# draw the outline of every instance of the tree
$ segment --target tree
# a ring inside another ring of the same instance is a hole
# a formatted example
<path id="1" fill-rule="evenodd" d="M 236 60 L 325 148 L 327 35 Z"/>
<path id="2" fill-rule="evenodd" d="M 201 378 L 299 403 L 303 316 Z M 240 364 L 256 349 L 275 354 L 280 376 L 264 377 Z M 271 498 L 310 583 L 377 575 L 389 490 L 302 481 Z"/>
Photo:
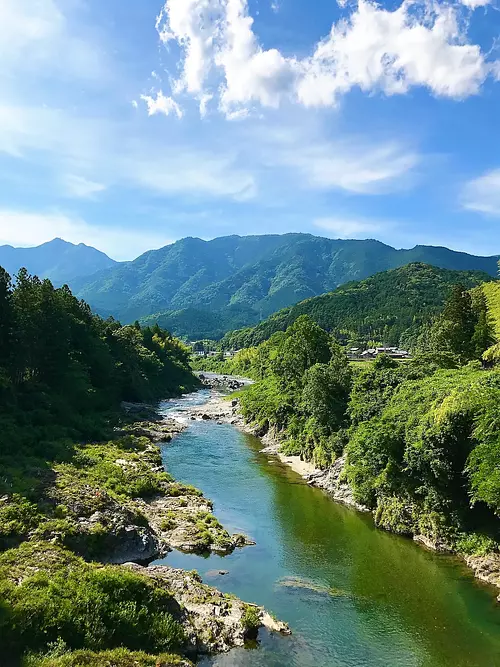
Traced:
<path id="1" fill-rule="evenodd" d="M 461 285 L 455 285 L 441 315 L 431 328 L 429 335 L 429 346 L 432 351 L 448 351 L 455 355 L 462 364 L 474 358 L 476 343 L 472 341 L 477 323 L 477 316 L 473 309 L 472 298 L 469 292 Z"/>
<path id="2" fill-rule="evenodd" d="M 304 386 L 301 400 L 302 408 L 306 414 L 311 416 L 331 433 L 339 429 L 345 418 L 351 382 L 351 373 L 348 361 L 339 348 L 335 353 L 330 364 L 316 364 L 307 370 L 304 377 Z"/>
<path id="3" fill-rule="evenodd" d="M 292 326 L 287 329 L 286 334 L 279 346 L 272 367 L 274 372 L 280 379 L 283 384 L 291 389 L 301 387 L 305 371 L 318 363 L 328 363 L 331 356 L 331 339 L 328 333 L 311 320 L 310 316 L 300 316 Z"/>
<path id="4" fill-rule="evenodd" d="M 11 279 L 8 273 L 0 266 L 0 368 L 7 365 L 11 353 L 12 323 L 12 290 Z"/>
<path id="5" fill-rule="evenodd" d="M 474 293 L 473 306 L 477 316 L 477 321 L 474 329 L 474 333 L 471 341 L 474 353 L 474 357 L 478 359 L 482 357 L 483 353 L 491 347 L 496 341 L 492 322 L 489 314 L 486 296 L 481 288 Z"/>

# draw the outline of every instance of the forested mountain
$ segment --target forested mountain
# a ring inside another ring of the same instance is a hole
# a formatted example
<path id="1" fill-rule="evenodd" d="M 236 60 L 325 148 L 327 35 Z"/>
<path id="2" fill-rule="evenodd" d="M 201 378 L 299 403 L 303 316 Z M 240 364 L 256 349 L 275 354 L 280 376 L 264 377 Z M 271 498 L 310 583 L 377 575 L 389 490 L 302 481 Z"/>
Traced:
<path id="1" fill-rule="evenodd" d="M 12 276 L 16 275 L 20 268 L 25 267 L 29 272 L 42 278 L 48 278 L 57 286 L 72 282 L 76 278 L 83 276 L 88 276 L 102 270 L 118 264 L 102 252 L 84 244 L 75 245 L 58 238 L 36 247 L 26 248 L 15 248 L 11 246 L 0 246 L 0 265 Z"/>
<path id="2" fill-rule="evenodd" d="M 412 338 L 417 336 L 422 325 L 430 320 L 441 311 L 453 285 L 461 284 L 468 289 L 490 279 L 486 273 L 473 271 L 454 271 L 420 263 L 416 263 L 378 274 L 362 281 L 349 283 L 328 294 L 306 300 L 294 306 L 280 311 L 254 327 L 228 333 L 223 340 L 223 347 L 238 349 L 254 346 L 268 339 L 273 333 L 284 330 L 303 315 L 308 315 L 323 328 L 333 333 L 338 340 L 345 343 L 376 341 L 387 344 L 409 344 Z"/>
<path id="3" fill-rule="evenodd" d="M 191 336 L 192 309 L 198 310 L 201 321 L 207 312 L 218 317 L 204 332 L 197 329 L 197 333 L 211 337 L 234 328 L 236 318 L 240 326 L 253 324 L 282 308 L 330 291 L 347 282 L 366 278 L 376 273 L 415 262 L 424 262 L 448 269 L 485 272 L 491 276 L 496 275 L 498 257 L 478 257 L 436 247 L 418 246 L 411 250 L 398 250 L 374 240 L 335 240 L 303 234 L 288 234 L 244 237 L 234 236 L 218 238 L 211 241 L 187 238 L 159 250 L 148 252 L 132 262 L 121 264 L 91 277 L 72 281 L 73 289 L 103 316 L 112 315 L 127 322 L 153 315 L 165 324 L 171 321 L 178 324 L 175 333 Z"/>

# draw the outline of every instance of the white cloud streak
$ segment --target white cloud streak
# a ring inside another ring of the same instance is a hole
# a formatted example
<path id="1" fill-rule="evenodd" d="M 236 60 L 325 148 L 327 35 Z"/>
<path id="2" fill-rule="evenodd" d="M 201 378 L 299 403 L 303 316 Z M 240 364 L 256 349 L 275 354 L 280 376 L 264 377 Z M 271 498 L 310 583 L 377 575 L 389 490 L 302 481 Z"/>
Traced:
<path id="1" fill-rule="evenodd" d="M 362 143 L 345 141 L 336 143 L 319 143 L 305 146 L 300 150 L 285 150 L 277 155 L 277 159 L 283 164 L 296 167 L 311 187 L 324 190 L 337 189 L 356 194 L 380 194 L 400 189 L 408 179 L 420 160 L 420 156 L 395 143 L 376 145 L 367 145 Z"/>
<path id="2" fill-rule="evenodd" d="M 368 93 L 379 91 L 387 95 L 405 94 L 413 87 L 426 87 L 433 95 L 461 99 L 478 93 L 486 78 L 494 72 L 498 64 L 487 61 L 479 46 L 468 42 L 467 25 L 462 13 L 468 10 L 461 4 L 442 4 L 413 0 L 406 0 L 392 12 L 369 0 L 360 0 L 347 19 L 333 23 L 330 34 L 316 45 L 310 58 L 285 57 L 278 49 L 262 49 L 254 32 L 247 0 L 167 0 L 157 22 L 157 29 L 163 42 L 175 41 L 182 49 L 181 77 L 173 86 L 174 94 L 187 92 L 199 99 L 208 94 L 219 95 L 219 107 L 228 117 L 256 106 L 275 108 L 287 100 L 309 107 L 335 107 L 342 96 L 356 87 Z M 463 0 L 469 9 L 486 4 L 486 0 Z"/>
<path id="3" fill-rule="evenodd" d="M 71 197 L 86 199 L 92 199 L 96 195 L 106 190 L 106 185 L 92 181 L 82 176 L 71 174 L 69 174 L 63 178 L 63 186 L 66 190 L 68 196 Z"/>
<path id="4" fill-rule="evenodd" d="M 97 44 L 87 37 L 78 21 L 69 22 L 66 14 L 62 12 L 60 0 L 2 0 L 0 4 L 0 77 L 12 77 L 13 73 L 26 74 L 34 74 L 38 79 L 53 76 L 68 78 L 100 79 L 105 68 L 103 54 Z"/>
<path id="5" fill-rule="evenodd" d="M 356 238 L 367 238 L 367 236 L 376 234 L 386 229 L 386 225 L 376 222 L 361 219 L 354 219 L 339 217 L 325 217 L 314 220 L 314 224 L 317 228 L 343 239 Z"/>
<path id="6" fill-rule="evenodd" d="M 488 172 L 476 179 L 472 180 L 466 184 L 462 199 L 462 204 L 465 209 L 493 216 L 500 216 L 500 168 Z"/>

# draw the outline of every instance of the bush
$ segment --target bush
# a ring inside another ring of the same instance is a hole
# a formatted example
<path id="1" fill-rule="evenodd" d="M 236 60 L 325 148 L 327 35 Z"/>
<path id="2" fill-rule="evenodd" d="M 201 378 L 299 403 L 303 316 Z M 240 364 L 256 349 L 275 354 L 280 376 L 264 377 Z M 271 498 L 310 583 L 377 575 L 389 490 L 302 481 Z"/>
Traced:
<path id="1" fill-rule="evenodd" d="M 245 635 L 249 638 L 253 638 L 256 637 L 259 629 L 262 625 L 260 617 L 260 610 L 256 607 L 249 605 L 245 605 L 244 613 L 243 613 L 241 621 L 243 627 L 245 631 Z"/>
<path id="2" fill-rule="evenodd" d="M 167 654 L 163 654 L 156 656 L 150 655 L 143 652 L 132 652 L 123 648 L 115 649 L 110 651 L 96 652 L 84 650 L 73 652 L 58 653 L 57 648 L 44 656 L 31 655 L 23 661 L 23 667 L 158 667 L 189 667 L 192 663 L 178 656 Z"/>
<path id="3" fill-rule="evenodd" d="M 169 593 L 146 577 L 119 567 L 100 567 L 87 564 L 64 550 L 46 546 L 39 549 L 44 555 L 37 565 L 35 543 L 7 553 L 0 557 L 0 598 L 4 601 L 0 616 L 0 631 L 5 649 L 16 655 L 28 650 L 36 651 L 45 650 L 50 643 L 62 641 L 71 649 L 84 649 L 103 650 L 124 646 L 132 650 L 166 651 L 178 648 L 184 641 L 183 628 L 173 616 L 179 612 L 178 605 Z"/>

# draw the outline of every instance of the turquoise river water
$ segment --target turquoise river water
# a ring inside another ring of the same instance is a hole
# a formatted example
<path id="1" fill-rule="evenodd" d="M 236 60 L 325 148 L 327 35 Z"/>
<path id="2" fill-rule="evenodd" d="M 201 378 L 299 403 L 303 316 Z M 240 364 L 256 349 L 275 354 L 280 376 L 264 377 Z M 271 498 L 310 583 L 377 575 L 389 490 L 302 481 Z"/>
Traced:
<path id="1" fill-rule="evenodd" d="M 262 443 L 232 427 L 211 422 L 189 422 L 189 428 L 163 450 L 167 471 L 179 480 L 195 485 L 214 501 L 214 513 L 230 532 L 243 532 L 256 541 L 256 546 L 243 548 L 226 557 L 202 557 L 174 552 L 158 563 L 198 570 L 206 583 L 265 607 L 290 625 L 294 635 L 287 637 L 261 634 L 259 645 L 202 661 L 199 665 L 227 667 L 500 667 L 500 608 L 496 605 L 494 590 L 477 583 L 464 565 L 456 559 L 430 553 L 409 540 L 375 529 L 371 518 L 334 502 L 322 492 L 307 485 L 297 474 L 274 458 L 260 452 Z M 209 392 L 205 391 L 163 404 L 164 412 L 180 416 L 187 405 L 206 401 Z M 221 569 L 230 572 L 224 577 L 213 572 Z"/>

